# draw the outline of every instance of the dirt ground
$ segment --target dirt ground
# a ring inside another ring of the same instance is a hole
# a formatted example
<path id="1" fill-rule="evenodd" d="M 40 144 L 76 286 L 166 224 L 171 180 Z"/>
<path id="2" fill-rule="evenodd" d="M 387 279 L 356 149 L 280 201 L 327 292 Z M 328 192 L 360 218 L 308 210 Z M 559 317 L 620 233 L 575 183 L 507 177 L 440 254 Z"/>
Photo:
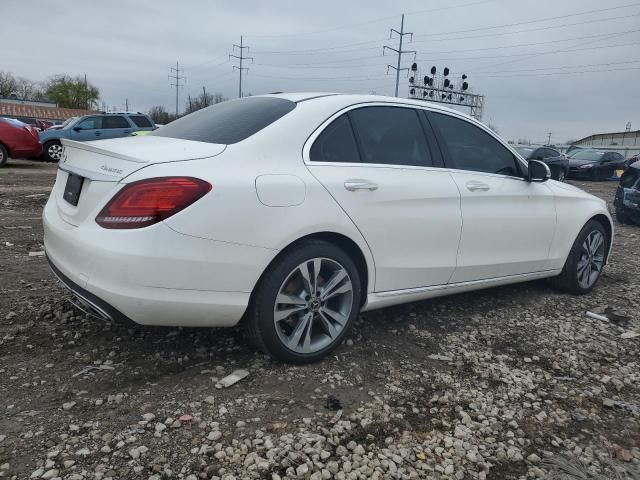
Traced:
<path id="1" fill-rule="evenodd" d="M 177 329 L 130 326 L 93 320 L 74 308 L 42 257 L 29 255 L 43 250 L 41 212 L 55 178 L 56 165 L 16 160 L 0 171 L 0 478 L 98 479 L 299 478 L 432 478 L 443 479 L 560 478 L 560 459 L 575 463 L 598 478 L 613 478 L 613 467 L 635 476 L 640 459 L 640 338 L 621 338 L 621 333 L 640 330 L 640 228 L 617 224 L 612 258 L 593 293 L 580 297 L 558 293 L 541 281 L 448 297 L 362 314 L 349 340 L 324 362 L 306 367 L 285 366 L 255 352 L 237 329 Z M 612 204 L 616 182 L 573 182 Z M 237 369 L 249 370 L 249 376 L 229 388 L 216 388 L 217 381 Z M 605 315 L 608 321 L 586 317 L 587 310 Z"/>

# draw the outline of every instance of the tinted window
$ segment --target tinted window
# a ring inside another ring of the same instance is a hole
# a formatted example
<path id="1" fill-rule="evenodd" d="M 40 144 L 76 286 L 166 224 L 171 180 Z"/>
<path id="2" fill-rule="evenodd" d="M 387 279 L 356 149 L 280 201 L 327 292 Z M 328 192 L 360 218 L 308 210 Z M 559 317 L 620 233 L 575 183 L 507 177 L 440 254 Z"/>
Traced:
<path id="1" fill-rule="evenodd" d="M 89 117 L 80 121 L 76 126 L 77 127 L 84 130 L 94 129 L 98 129 L 102 128 L 102 117 Z"/>
<path id="2" fill-rule="evenodd" d="M 348 112 L 356 134 L 359 141 L 362 163 L 419 166 L 433 166 L 433 162 L 425 136 L 417 112 L 411 108 L 391 107 L 366 107 Z"/>
<path id="3" fill-rule="evenodd" d="M 231 144 L 239 142 L 247 138 L 271 124 L 285 115 L 295 108 L 296 104 L 291 101 L 280 98 L 270 97 L 249 97 L 217 104 L 197 111 L 179 119 L 155 131 L 150 135 L 221 144 Z"/>
<path id="4" fill-rule="evenodd" d="M 601 159 L 603 155 L 603 152 L 591 151 L 587 150 L 585 151 L 578 151 L 572 158 L 576 159 L 577 160 L 582 160 L 597 161 Z"/>
<path id="5" fill-rule="evenodd" d="M 137 127 L 142 128 L 150 128 L 153 126 L 151 122 L 146 116 L 142 115 L 134 115 L 129 117 Z"/>
<path id="6" fill-rule="evenodd" d="M 360 162 L 360 158 L 351 126 L 348 117 L 344 114 L 332 122 L 318 137 L 311 148 L 310 153 L 310 161 L 336 162 Z"/>
<path id="7" fill-rule="evenodd" d="M 635 168 L 628 168 L 622 176 L 620 181 L 620 185 L 625 188 L 633 188 L 636 183 L 640 177 L 640 170 Z"/>
<path id="8" fill-rule="evenodd" d="M 430 118 L 442 137 L 449 155 L 449 161 L 453 163 L 452 167 L 458 169 L 514 176 L 520 176 L 520 171 L 511 152 L 493 137 L 478 127 L 464 120 L 445 114 L 430 113 Z"/>
<path id="9" fill-rule="evenodd" d="M 126 119 L 122 116 L 107 116 L 103 118 L 103 128 L 107 129 L 124 128 L 130 128 L 130 125 Z"/>
<path id="10" fill-rule="evenodd" d="M 559 152 L 556 151 L 556 150 L 548 148 L 545 148 L 543 157 L 546 158 L 552 158 L 560 156 Z"/>

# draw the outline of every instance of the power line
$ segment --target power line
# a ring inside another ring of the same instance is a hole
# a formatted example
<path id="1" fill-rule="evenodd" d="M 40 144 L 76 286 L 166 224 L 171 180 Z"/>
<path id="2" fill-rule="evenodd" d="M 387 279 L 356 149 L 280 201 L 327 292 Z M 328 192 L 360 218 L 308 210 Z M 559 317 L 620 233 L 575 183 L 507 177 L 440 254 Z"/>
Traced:
<path id="1" fill-rule="evenodd" d="M 397 66 L 387 65 L 387 74 L 390 68 L 396 70 L 395 94 L 396 98 L 398 96 L 399 78 L 399 74 L 401 70 L 409 70 L 406 68 L 401 68 L 401 60 L 402 54 L 407 53 L 413 53 L 415 58 L 416 51 L 412 50 L 402 50 L 403 40 L 405 35 L 408 35 L 411 39 L 414 33 L 408 32 L 404 32 L 404 13 L 401 16 L 401 23 L 400 32 L 394 29 L 390 29 L 390 35 L 389 39 L 392 39 L 394 32 L 398 35 L 399 40 L 399 44 L 398 49 L 393 48 L 388 46 L 387 45 L 383 46 L 383 56 L 386 49 L 393 51 L 397 54 Z"/>
<path id="2" fill-rule="evenodd" d="M 510 27 L 537 23 L 551 20 L 555 20 L 596 13 L 627 8 L 640 6 L 640 3 L 632 3 L 618 6 L 573 13 L 572 14 L 568 14 L 540 19 L 518 22 L 487 27 L 481 27 L 470 29 L 440 33 L 419 34 L 415 37 L 440 36 L 449 34 L 464 33 Z"/>
<path id="3" fill-rule="evenodd" d="M 241 98 L 243 96 L 242 85 L 242 76 L 243 70 L 249 71 L 247 67 L 243 67 L 243 60 L 251 60 L 253 63 L 253 57 L 248 57 L 244 56 L 244 49 L 250 50 L 248 49 L 251 47 L 243 45 L 243 38 L 241 35 L 240 40 L 240 45 L 234 44 L 233 47 L 233 52 L 237 47 L 239 50 L 239 55 L 229 54 L 229 59 L 233 57 L 239 60 L 239 66 L 234 65 L 233 70 L 239 70 L 239 89 L 238 98 Z"/>
<path id="4" fill-rule="evenodd" d="M 186 77 L 181 75 L 185 70 L 179 68 L 179 64 L 180 63 L 176 62 L 176 68 L 170 67 L 170 70 L 176 74 L 170 74 L 168 77 L 176 83 L 169 84 L 172 86 L 175 86 L 176 90 L 175 111 L 176 118 L 178 117 L 179 111 L 179 88 L 184 86 L 184 82 L 182 85 L 179 80 L 185 80 Z"/>

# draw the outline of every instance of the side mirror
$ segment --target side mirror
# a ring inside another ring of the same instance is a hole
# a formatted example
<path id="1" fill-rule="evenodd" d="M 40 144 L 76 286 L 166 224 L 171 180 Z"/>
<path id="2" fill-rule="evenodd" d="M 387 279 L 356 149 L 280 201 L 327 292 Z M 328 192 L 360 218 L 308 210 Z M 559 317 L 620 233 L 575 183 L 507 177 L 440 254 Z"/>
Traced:
<path id="1" fill-rule="evenodd" d="M 551 177 L 551 173 L 549 168 L 547 164 L 543 162 L 536 160 L 530 160 L 528 163 L 528 175 L 527 180 L 530 182 L 545 182 Z"/>
<path id="2" fill-rule="evenodd" d="M 82 128 L 81 127 L 77 126 L 72 129 L 76 132 L 78 132 L 82 130 Z"/>

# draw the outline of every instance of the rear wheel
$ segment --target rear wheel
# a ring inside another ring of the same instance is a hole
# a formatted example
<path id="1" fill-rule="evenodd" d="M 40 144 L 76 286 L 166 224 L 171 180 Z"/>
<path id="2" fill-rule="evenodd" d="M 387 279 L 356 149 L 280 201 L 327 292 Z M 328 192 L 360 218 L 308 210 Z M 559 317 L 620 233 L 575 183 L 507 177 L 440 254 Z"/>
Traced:
<path id="1" fill-rule="evenodd" d="M 273 263 L 260 281 L 253 298 L 249 317 L 246 323 L 248 336 L 259 349 L 280 360 L 299 364 L 314 362 L 326 356 L 340 344 L 348 333 L 360 308 L 361 290 L 359 273 L 353 262 L 345 252 L 327 241 L 311 240 L 300 245 Z"/>
<path id="2" fill-rule="evenodd" d="M 6 164 L 8 160 L 8 152 L 4 145 L 0 144 L 0 167 L 4 167 Z"/>
<path id="3" fill-rule="evenodd" d="M 62 155 L 62 146 L 59 140 L 53 140 L 52 141 L 46 142 L 43 147 L 43 153 L 46 160 L 52 162 L 57 162 L 61 159 Z"/>
<path id="4" fill-rule="evenodd" d="M 584 294 L 590 292 L 595 285 L 600 276 L 605 263 L 608 243 L 607 233 L 601 223 L 591 219 L 583 228 L 576 239 L 570 251 L 561 274 L 557 277 L 551 279 L 551 283 L 559 289 L 576 294 Z"/>
<path id="5" fill-rule="evenodd" d="M 557 174 L 557 180 L 561 182 L 564 182 L 566 178 L 566 173 L 564 168 L 561 168 Z"/>

